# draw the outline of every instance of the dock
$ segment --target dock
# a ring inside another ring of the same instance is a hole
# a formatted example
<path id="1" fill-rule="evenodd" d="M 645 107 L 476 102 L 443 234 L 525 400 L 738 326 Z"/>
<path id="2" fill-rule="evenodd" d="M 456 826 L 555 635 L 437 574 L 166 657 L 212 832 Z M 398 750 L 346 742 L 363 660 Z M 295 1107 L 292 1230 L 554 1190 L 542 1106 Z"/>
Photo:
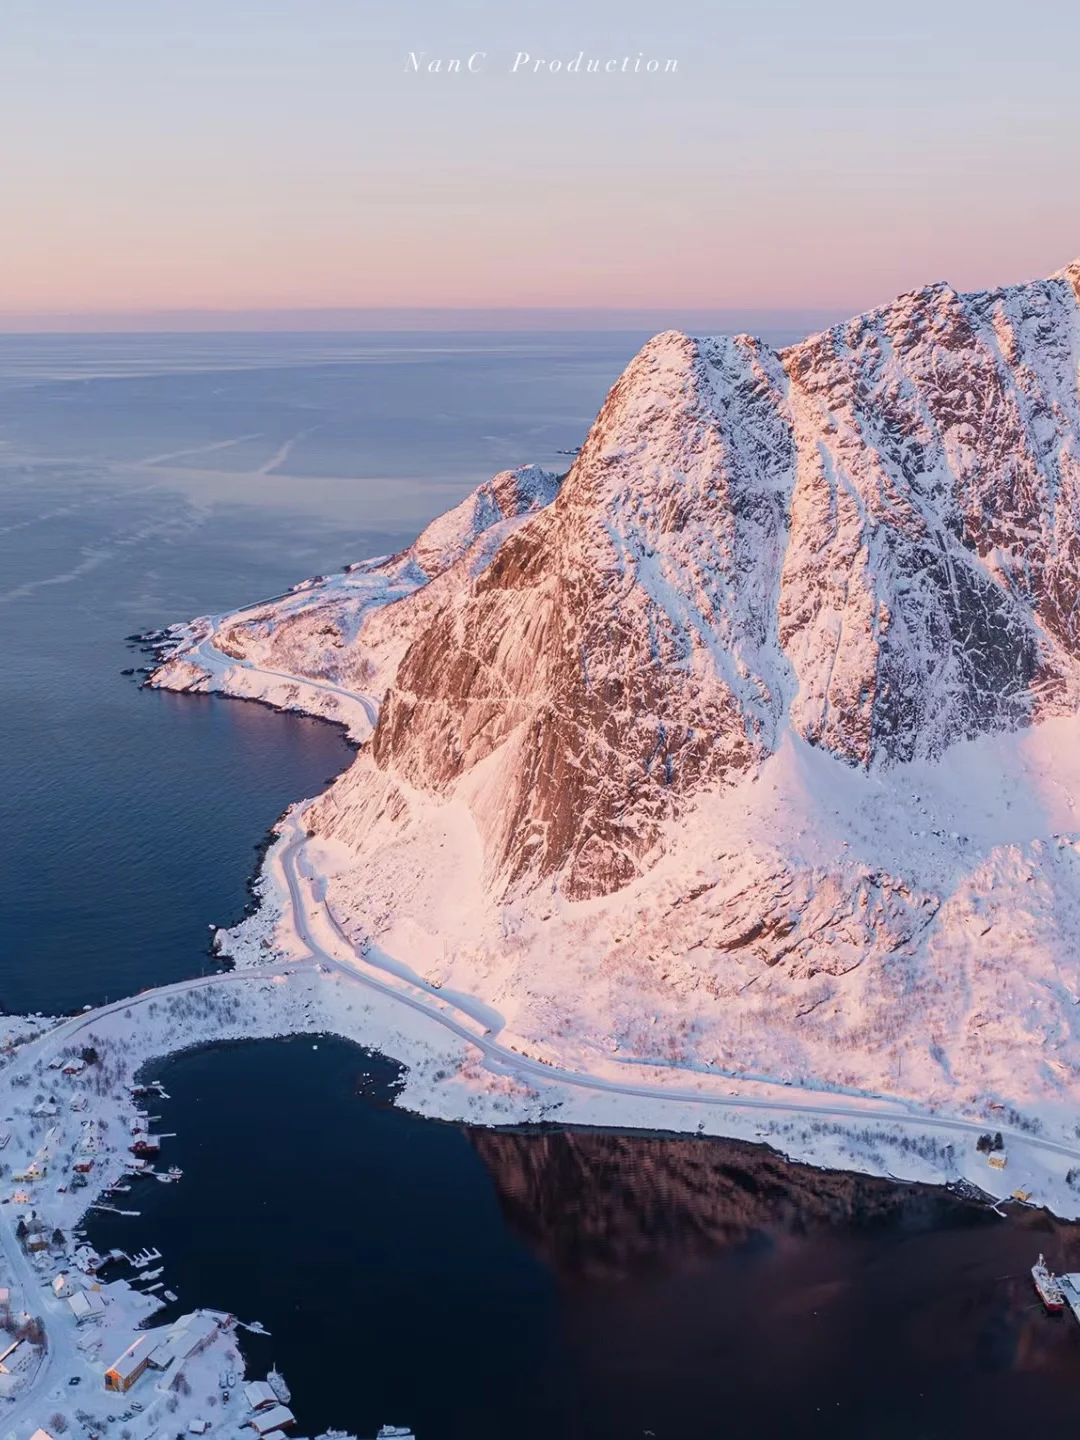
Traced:
<path id="1" fill-rule="evenodd" d="M 1072 1272 L 1057 1277 L 1060 1289 L 1067 1305 L 1080 1323 L 1080 1273 Z"/>

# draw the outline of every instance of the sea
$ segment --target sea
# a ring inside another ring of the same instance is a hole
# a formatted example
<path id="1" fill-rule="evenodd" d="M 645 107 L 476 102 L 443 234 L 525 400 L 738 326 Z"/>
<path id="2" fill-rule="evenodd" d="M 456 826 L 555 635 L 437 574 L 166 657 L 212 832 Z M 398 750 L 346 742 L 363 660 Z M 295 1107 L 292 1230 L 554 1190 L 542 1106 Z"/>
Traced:
<path id="1" fill-rule="evenodd" d="M 184 1170 L 180 1184 L 142 1187 L 137 1218 L 95 1213 L 87 1228 L 99 1248 L 159 1248 L 178 1310 L 210 1305 L 270 1332 L 240 1332 L 254 1374 L 276 1364 L 289 1381 L 300 1436 L 335 1425 L 370 1438 L 382 1423 L 412 1424 L 419 1440 L 716 1440 L 729 1434 L 867 1440 L 1010 1436 L 1073 1424 L 1080 1402 L 1080 1325 L 1041 1312 L 1028 1273 L 1040 1249 L 1056 1269 L 1080 1269 L 1080 1230 L 1023 1207 L 1000 1213 L 946 1191 L 795 1166 L 765 1147 L 686 1136 L 548 1129 L 485 1130 L 424 1120 L 397 1108 L 398 1063 L 329 1036 L 217 1046 L 157 1062 L 166 1159 Z M 632 333 L 440 334 L 0 335 L 0 1007 L 11 1013 L 65 1013 L 211 969 L 210 932 L 243 916 L 261 842 L 287 804 L 321 790 L 353 754 L 336 727 L 241 702 L 144 690 L 133 635 L 273 594 L 304 576 L 398 548 L 485 477 L 526 460 L 564 470 L 607 391 L 645 336 Z"/>

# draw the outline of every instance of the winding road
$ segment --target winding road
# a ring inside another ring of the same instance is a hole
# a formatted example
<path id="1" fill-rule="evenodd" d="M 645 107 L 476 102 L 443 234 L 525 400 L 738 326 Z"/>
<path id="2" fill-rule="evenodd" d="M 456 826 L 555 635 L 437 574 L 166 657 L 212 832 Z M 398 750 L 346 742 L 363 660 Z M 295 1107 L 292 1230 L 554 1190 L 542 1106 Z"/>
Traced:
<path id="1" fill-rule="evenodd" d="M 974 1137 L 987 1131 L 989 1122 L 967 1120 L 918 1110 L 905 1101 L 850 1103 L 833 1101 L 805 1102 L 779 1097 L 710 1094 L 699 1089 L 622 1082 L 535 1060 L 498 1042 L 494 1029 L 486 1028 L 481 1034 L 444 1010 L 447 1003 L 477 1021 L 494 1012 L 476 997 L 465 997 L 432 986 L 418 977 L 407 982 L 430 997 L 429 1001 L 364 972 L 363 966 L 380 966 L 370 953 L 360 954 L 324 902 L 311 894 L 305 896 L 299 861 L 307 838 L 300 831 L 285 845 L 280 858 L 289 893 L 292 928 L 312 957 L 364 986 L 426 1016 L 479 1051 L 486 1066 L 496 1072 L 631 1098 L 692 1104 L 722 1110 L 749 1109 L 781 1115 L 800 1115 L 865 1122 L 872 1120 L 910 1127 L 922 1133 L 930 1131 Z M 1014 1148 L 1045 1151 L 1080 1163 L 1080 1148 L 993 1125 Z M 352 957 L 344 959 L 328 950 L 312 931 L 311 915 L 317 913 Z M 780 1082 L 739 1080 L 741 1084 L 776 1084 Z M 396 966 L 389 973 L 401 974 Z"/>
<path id="2" fill-rule="evenodd" d="M 367 987 L 419 1013 L 476 1048 L 488 1069 L 504 1074 L 637 1099 L 678 1102 L 728 1111 L 745 1109 L 859 1122 L 872 1120 L 911 1127 L 920 1133 L 935 1132 L 966 1137 L 982 1135 L 992 1122 L 947 1116 L 920 1109 L 912 1102 L 885 1096 L 835 1098 L 835 1091 L 818 1091 L 821 1101 L 801 1101 L 784 1097 L 720 1094 L 685 1087 L 626 1082 L 577 1071 L 531 1058 L 497 1040 L 503 1018 L 479 997 L 436 988 L 389 957 L 379 958 L 375 948 L 360 954 L 314 886 L 317 874 L 300 875 L 305 835 L 299 828 L 281 852 L 281 862 L 288 892 L 291 928 L 311 957 Z M 373 727 L 379 718 L 377 698 L 233 659 L 213 646 L 213 636 L 223 617 L 211 617 L 211 630 L 189 654 L 204 657 L 214 671 L 234 663 L 261 674 L 334 693 L 350 701 L 361 703 Z M 1042 1151 L 1080 1163 L 1080 1149 L 1014 1129 L 1000 1131 L 1014 1149 Z M 335 954 L 312 933 L 312 917 L 317 915 L 333 935 L 343 954 Z M 712 1077 L 744 1086 L 776 1087 L 783 1082 L 762 1077 Z M 408 985 L 410 989 L 368 973 L 375 968 Z M 624 1057 L 622 1064 L 649 1063 Z M 297 811 L 288 822 L 297 825 Z"/>
<path id="3" fill-rule="evenodd" d="M 179 657 L 200 664 L 219 679 L 226 670 L 239 667 L 255 674 L 333 695 L 349 704 L 360 704 L 373 730 L 378 718 L 378 700 L 372 695 L 347 689 L 329 682 L 257 666 L 245 659 L 229 655 L 216 647 L 211 639 L 225 616 L 208 617 L 212 627 L 210 634 L 203 638 L 190 650 Z"/>

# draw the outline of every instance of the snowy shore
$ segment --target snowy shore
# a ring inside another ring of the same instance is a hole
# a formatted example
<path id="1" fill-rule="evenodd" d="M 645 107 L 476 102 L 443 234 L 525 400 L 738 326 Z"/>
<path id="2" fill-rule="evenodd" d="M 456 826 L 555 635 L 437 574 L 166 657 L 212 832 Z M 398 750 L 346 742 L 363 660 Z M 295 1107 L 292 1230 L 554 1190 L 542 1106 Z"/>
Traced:
<path id="1" fill-rule="evenodd" d="M 1080 1215 L 1080 1197 L 1066 1178 L 1080 1162 L 1080 1145 L 1011 1127 L 998 1116 L 953 1116 L 923 1111 L 896 1099 L 690 1070 L 628 1062 L 613 1054 L 586 1074 L 535 1052 L 483 1001 L 424 982 L 372 946 L 358 953 L 326 904 L 320 844 L 307 836 L 302 804 L 287 813 L 263 862 L 258 910 L 220 940 L 236 969 L 148 992 L 69 1019 L 9 1021 L 0 1080 L 0 1111 L 6 1118 L 0 1238 L 13 1316 L 43 1321 L 45 1342 L 4 1402 L 6 1432 L 22 1440 L 50 1417 L 123 1415 L 133 1440 L 191 1421 L 241 1426 L 250 1416 L 239 1382 L 224 1402 L 218 1377 L 242 1368 L 230 1317 L 223 1317 L 212 1342 L 187 1364 L 183 1386 L 149 1372 L 130 1393 L 140 1410 L 103 1390 L 103 1371 L 151 1319 L 158 1302 L 125 1279 L 102 1286 L 74 1236 L 81 1217 L 133 1168 L 132 1146 L 146 1127 L 131 1089 L 146 1063 L 194 1046 L 261 1037 L 334 1034 L 391 1057 L 406 1067 L 398 1104 L 423 1115 L 481 1125 L 552 1123 L 723 1136 L 768 1144 L 794 1160 L 910 1181 L 971 1184 L 1002 1200 L 1017 1191 L 1065 1218 Z M 75 1289 L 100 1296 L 99 1313 L 79 1324 L 58 1276 Z M 985 1131 L 1001 1131 L 1007 1165 L 996 1170 L 977 1142 Z M 136 1177 L 106 1203 L 137 1207 L 138 1187 L 154 1180 Z M 18 1231 L 28 1223 L 51 1241 L 32 1257 Z"/>
<path id="2" fill-rule="evenodd" d="M 350 859 L 343 846 L 308 833 L 307 804 L 289 812 L 254 884 L 257 911 L 233 930 L 218 933 L 218 949 L 242 967 L 263 965 L 270 957 L 316 956 L 400 1008 L 428 1014 L 443 1032 L 429 1031 L 430 1054 L 367 1030 L 354 1037 L 404 1063 L 409 1073 L 398 1103 L 432 1117 L 489 1124 L 543 1121 L 707 1134 L 770 1143 L 792 1160 L 906 1180 L 940 1183 L 968 1182 L 990 1196 L 1045 1206 L 1063 1218 L 1080 1218 L 1080 1146 L 1069 1105 L 1047 1093 L 1039 1108 L 1014 1109 L 990 1087 L 951 1106 L 914 1075 L 905 1075 L 907 1094 L 862 1080 L 826 1082 L 795 1073 L 784 1063 L 747 1070 L 717 1063 L 603 1042 L 603 1034 L 553 1028 L 541 1033 L 527 1004 L 506 1011 L 487 994 L 468 989 L 469 967 L 426 962 L 417 936 L 393 930 L 377 939 L 357 931 L 336 908 L 335 875 Z M 305 679 L 222 655 L 215 641 L 235 628 L 236 617 L 210 617 L 170 631 L 153 684 L 176 689 L 209 689 L 270 704 L 325 715 L 325 695 L 305 691 Z M 1003 1132 L 1005 1161 L 978 1149 L 981 1136 Z M 350 583 L 348 575 L 321 582 L 328 594 Z M 448 832 L 430 840 L 460 846 L 462 836 Z M 305 592 L 305 603 L 318 613 L 320 590 Z M 771 807 L 780 810 L 792 798 L 779 792 Z M 879 808 L 885 795 L 877 781 L 872 804 Z M 1013 787 L 1019 797 L 1028 781 L 1018 773 Z M 832 764 L 827 757 L 810 757 L 819 768 Z M 859 780 L 845 772 L 841 778 L 850 789 Z M 355 723 L 354 738 L 364 740 L 363 723 Z M 790 825 L 805 823 L 795 809 Z"/>

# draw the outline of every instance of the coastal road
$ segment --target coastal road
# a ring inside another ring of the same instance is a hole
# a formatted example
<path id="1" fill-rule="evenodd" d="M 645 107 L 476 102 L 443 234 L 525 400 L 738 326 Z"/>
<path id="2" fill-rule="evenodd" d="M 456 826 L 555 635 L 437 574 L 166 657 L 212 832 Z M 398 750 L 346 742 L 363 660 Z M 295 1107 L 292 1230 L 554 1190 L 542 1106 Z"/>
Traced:
<path id="1" fill-rule="evenodd" d="M 203 664 L 211 673 L 218 674 L 226 668 L 240 667 L 252 673 L 330 694 L 351 704 L 359 704 L 363 709 L 373 729 L 378 720 L 378 702 L 372 695 L 347 689 L 332 683 L 257 666 L 246 660 L 228 655 L 213 644 L 211 637 L 207 636 L 181 658 Z M 213 635 L 223 617 L 211 617 Z"/>
<path id="2" fill-rule="evenodd" d="M 448 1014 L 439 1002 L 447 1002 L 447 994 L 418 979 L 409 983 L 429 996 L 429 1000 L 371 976 L 362 967 L 371 963 L 359 954 L 325 903 L 305 894 L 297 860 L 307 839 L 302 832 L 295 835 L 282 850 L 280 858 L 289 893 L 292 930 L 314 958 L 359 983 L 423 1015 L 476 1048 L 493 1071 L 578 1089 L 641 1099 L 686 1103 L 722 1110 L 752 1110 L 861 1122 L 876 1121 L 967 1137 L 982 1134 L 992 1127 L 1014 1146 L 1052 1153 L 1080 1163 L 1080 1149 L 984 1121 L 972 1121 L 918 1110 L 903 1101 L 890 1102 L 900 1109 L 873 1102 L 805 1101 L 785 1098 L 711 1094 L 683 1087 L 627 1083 L 564 1068 L 533 1059 L 500 1043 L 490 1031 L 480 1033 Z M 311 931 L 311 914 L 316 911 L 352 957 L 346 960 L 328 950 Z M 742 1084 L 780 1083 L 742 1080 Z M 477 999 L 476 1008 L 490 1009 Z"/>
<path id="3" fill-rule="evenodd" d="M 674 1101 L 721 1110 L 749 1110 L 859 1122 L 872 1120 L 906 1126 L 919 1131 L 967 1137 L 1002 1128 L 997 1123 L 946 1116 L 919 1109 L 913 1102 L 881 1096 L 837 1097 L 835 1092 L 798 1087 L 801 1093 L 822 1096 L 820 1100 L 798 1100 L 788 1097 L 717 1094 L 698 1089 L 627 1082 L 571 1070 L 527 1057 L 498 1040 L 502 1018 L 478 997 L 436 989 L 398 964 L 380 964 L 374 952 L 361 956 L 320 895 L 305 895 L 298 864 L 305 837 L 299 832 L 285 846 L 281 855 L 292 929 L 311 956 L 361 984 L 421 1014 L 476 1048 L 490 1069 L 523 1078 L 640 1099 Z M 211 617 L 212 630 L 189 654 L 203 657 L 213 671 L 235 663 L 269 677 L 323 689 L 352 701 L 360 701 L 373 726 L 378 719 L 378 703 L 375 697 L 234 660 L 213 646 L 212 637 L 222 617 Z M 1052 1153 L 1080 1163 L 1080 1148 L 1038 1137 L 1019 1130 L 1001 1130 L 1013 1146 Z M 336 955 L 312 933 L 310 918 L 317 913 L 334 936 Z M 721 1077 L 746 1086 L 779 1086 L 781 1082 L 763 1077 Z M 380 968 L 410 988 L 371 975 L 370 968 Z M 480 1024 L 481 1032 L 453 1016 L 451 1010 Z M 648 1065 L 627 1057 L 622 1063 Z"/>

